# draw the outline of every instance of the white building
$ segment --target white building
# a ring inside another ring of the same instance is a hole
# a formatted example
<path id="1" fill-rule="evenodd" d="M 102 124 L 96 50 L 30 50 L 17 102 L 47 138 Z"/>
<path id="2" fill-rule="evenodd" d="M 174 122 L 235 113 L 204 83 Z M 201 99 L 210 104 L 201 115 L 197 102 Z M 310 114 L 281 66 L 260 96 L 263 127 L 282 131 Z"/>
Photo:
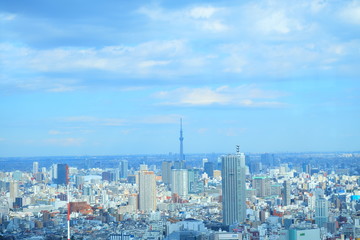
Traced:
<path id="1" fill-rule="evenodd" d="M 154 172 L 150 171 L 139 171 L 139 210 L 144 211 L 155 211 L 156 209 L 157 204 L 156 195 L 156 185 L 155 176 Z"/>
<path id="2" fill-rule="evenodd" d="M 189 183 L 188 178 L 188 170 L 186 169 L 172 169 L 171 180 L 171 189 L 173 194 L 177 194 L 181 197 L 186 197 L 188 194 L 188 187 Z"/>

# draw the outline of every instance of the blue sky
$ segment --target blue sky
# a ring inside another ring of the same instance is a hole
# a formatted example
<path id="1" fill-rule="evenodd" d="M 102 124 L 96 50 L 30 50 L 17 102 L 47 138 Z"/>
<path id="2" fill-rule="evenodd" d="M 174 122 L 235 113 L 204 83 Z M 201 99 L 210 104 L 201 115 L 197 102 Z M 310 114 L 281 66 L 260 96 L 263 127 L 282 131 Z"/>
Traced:
<path id="1" fill-rule="evenodd" d="M 179 152 L 179 119 L 183 117 L 184 131 L 184 151 L 188 153 L 233 152 L 237 143 L 246 152 L 359 151 L 360 131 L 360 1 L 327 1 L 323 0 L 303 1 L 119 1 L 34 1 L 30 4 L 19 1 L 2 1 L 0 11 L 0 156 L 89 155 L 96 155 Z"/>

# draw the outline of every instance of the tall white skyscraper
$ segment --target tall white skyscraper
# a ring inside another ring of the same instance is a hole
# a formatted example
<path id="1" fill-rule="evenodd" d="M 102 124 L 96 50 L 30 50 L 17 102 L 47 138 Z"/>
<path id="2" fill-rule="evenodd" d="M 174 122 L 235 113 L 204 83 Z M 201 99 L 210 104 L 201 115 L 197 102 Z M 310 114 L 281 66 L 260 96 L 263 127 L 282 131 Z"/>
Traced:
<path id="1" fill-rule="evenodd" d="M 33 175 L 36 175 L 39 171 L 39 166 L 38 162 L 33 162 Z"/>
<path id="2" fill-rule="evenodd" d="M 223 216 L 223 223 L 227 225 L 231 224 L 236 223 L 244 222 L 246 217 L 246 196 L 245 173 L 246 175 L 245 157 L 244 153 L 240 153 L 238 149 L 237 154 L 233 155 L 222 156 L 222 194 Z"/>
<path id="3" fill-rule="evenodd" d="M 188 194 L 189 189 L 188 188 L 189 185 L 188 180 L 188 170 L 186 169 L 172 169 L 171 180 L 171 187 L 172 193 L 178 194 L 181 197 L 186 197 Z"/>
<path id="4" fill-rule="evenodd" d="M 157 206 L 156 197 L 156 183 L 155 176 L 154 172 L 145 170 L 143 171 L 139 171 L 139 210 L 144 211 L 155 211 Z"/>

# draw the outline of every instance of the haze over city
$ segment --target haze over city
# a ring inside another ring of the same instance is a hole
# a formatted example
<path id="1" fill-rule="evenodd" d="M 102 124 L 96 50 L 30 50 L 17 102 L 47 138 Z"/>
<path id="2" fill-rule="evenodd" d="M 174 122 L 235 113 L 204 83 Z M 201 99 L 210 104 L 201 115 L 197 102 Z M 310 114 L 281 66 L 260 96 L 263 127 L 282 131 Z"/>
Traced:
<path id="1" fill-rule="evenodd" d="M 360 1 L 132 1 L 34 1 L 30 4 L 17 1 L 2 1 L 0 13 L 0 112 L 0 156 L 98 155 L 178 152 L 179 118 L 183 119 L 185 153 L 233 152 L 236 143 L 246 152 L 358 151 L 360 127 L 359 95 Z"/>

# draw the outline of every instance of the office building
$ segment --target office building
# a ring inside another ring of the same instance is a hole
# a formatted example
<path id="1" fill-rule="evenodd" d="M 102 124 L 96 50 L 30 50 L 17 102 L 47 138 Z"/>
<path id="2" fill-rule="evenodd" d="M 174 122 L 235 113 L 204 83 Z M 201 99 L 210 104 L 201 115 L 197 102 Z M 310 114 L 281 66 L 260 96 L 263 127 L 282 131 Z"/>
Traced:
<path id="1" fill-rule="evenodd" d="M 154 172 L 145 170 L 143 171 L 139 171 L 139 210 L 144 211 L 155 211 L 156 209 L 157 204 L 156 199 L 156 185 L 155 176 Z"/>
<path id="2" fill-rule="evenodd" d="M 39 166 L 38 162 L 33 162 L 33 175 L 35 176 L 39 171 Z"/>
<path id="3" fill-rule="evenodd" d="M 69 175 L 68 170 L 68 165 L 66 164 L 55 164 L 57 165 L 56 170 L 57 168 L 57 177 L 55 181 L 56 184 L 61 184 L 66 185 L 68 182 Z"/>
<path id="4" fill-rule="evenodd" d="M 172 175 L 171 188 L 173 195 L 174 193 L 182 197 L 186 197 L 188 194 L 188 170 L 186 169 L 172 169 Z"/>
<path id="5" fill-rule="evenodd" d="M 245 157 L 244 153 L 240 153 L 238 150 L 237 154 L 233 155 L 222 156 L 222 194 L 223 216 L 223 223 L 227 225 L 237 223 L 244 222 L 246 217 L 246 196 L 245 173 L 246 169 L 245 162 Z"/>
<path id="6" fill-rule="evenodd" d="M 11 181 L 10 184 L 10 197 L 12 202 L 16 201 L 15 200 L 19 195 L 19 186 L 18 182 L 14 181 Z"/>
<path id="7" fill-rule="evenodd" d="M 269 178 L 265 176 L 257 176 L 253 177 L 252 185 L 253 187 L 256 191 L 256 196 L 259 197 L 266 197 L 270 195 L 271 195 L 271 183 L 270 178 Z"/>
<path id="8" fill-rule="evenodd" d="M 205 163 L 207 163 L 209 161 L 208 158 L 203 158 L 202 161 L 202 166 L 203 170 L 205 167 Z"/>
<path id="9" fill-rule="evenodd" d="M 128 176 L 128 161 L 126 160 L 121 160 L 119 164 L 119 175 L 121 179 L 126 179 Z"/>
<path id="10" fill-rule="evenodd" d="M 324 227 L 326 227 L 326 223 L 328 222 L 328 203 L 327 199 L 320 197 L 321 198 L 317 198 L 315 202 L 315 222 L 318 226 L 319 228 Z"/>
<path id="11" fill-rule="evenodd" d="M 209 178 L 213 178 L 214 176 L 213 171 L 214 173 L 214 166 L 213 162 L 206 162 L 204 165 L 204 172 L 207 173 L 207 174 Z"/>
<path id="12" fill-rule="evenodd" d="M 162 164 L 162 181 L 166 184 L 170 184 L 171 182 L 171 171 L 173 164 L 171 161 L 163 161 Z"/>
<path id="13" fill-rule="evenodd" d="M 283 191 L 283 206 L 287 206 L 291 204 L 291 189 L 289 181 L 284 181 L 283 188 L 284 186 Z"/>
<path id="14" fill-rule="evenodd" d="M 194 194 L 200 193 L 204 191 L 204 182 L 200 180 L 200 170 L 198 169 L 188 169 L 188 187 L 189 193 Z"/>

